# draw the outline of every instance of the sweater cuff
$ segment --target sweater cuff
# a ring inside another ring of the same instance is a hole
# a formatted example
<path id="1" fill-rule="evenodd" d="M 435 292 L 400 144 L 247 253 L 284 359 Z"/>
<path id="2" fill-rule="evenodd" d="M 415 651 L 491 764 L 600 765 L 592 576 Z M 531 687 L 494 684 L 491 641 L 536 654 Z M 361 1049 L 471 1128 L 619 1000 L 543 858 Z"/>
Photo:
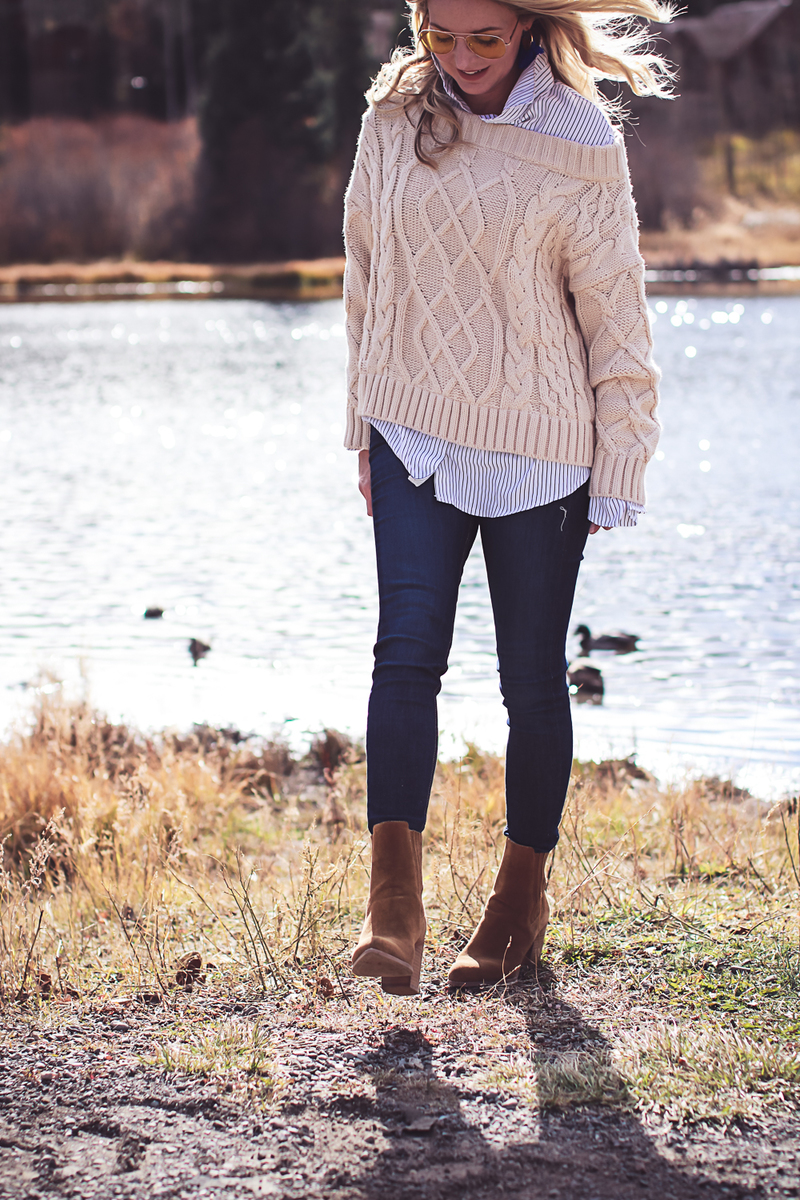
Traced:
<path id="1" fill-rule="evenodd" d="M 361 418 L 354 407 L 348 406 L 347 410 L 345 440 L 344 444 L 347 449 L 359 451 L 363 449 L 369 449 L 371 424 Z"/>
<path id="2" fill-rule="evenodd" d="M 628 501 L 641 506 L 645 504 L 644 474 L 646 463 L 642 459 L 627 457 L 616 457 L 598 448 L 595 453 L 591 474 L 590 489 L 590 497 L 601 497 L 606 496 Z"/>

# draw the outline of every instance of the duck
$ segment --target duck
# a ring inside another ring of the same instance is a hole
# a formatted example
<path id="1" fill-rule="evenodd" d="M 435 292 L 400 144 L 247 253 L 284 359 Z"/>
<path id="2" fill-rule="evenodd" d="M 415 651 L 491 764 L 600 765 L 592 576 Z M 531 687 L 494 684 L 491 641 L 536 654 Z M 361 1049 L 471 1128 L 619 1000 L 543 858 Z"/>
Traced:
<path id="1" fill-rule="evenodd" d="M 577 659 L 568 666 L 567 675 L 570 695 L 574 697 L 578 703 L 585 703 L 602 704 L 604 693 L 604 684 L 602 674 L 599 668 L 594 667 L 583 659 Z"/>
<path id="2" fill-rule="evenodd" d="M 195 668 L 199 660 L 205 657 L 211 651 L 211 646 L 196 638 L 192 638 L 189 644 L 188 649 L 193 661 Z"/>
<path id="3" fill-rule="evenodd" d="M 618 654 L 627 654 L 637 650 L 637 644 L 640 639 L 638 635 L 621 632 L 613 634 L 603 634 L 592 638 L 590 630 L 584 623 L 574 629 L 574 634 L 580 638 L 582 655 L 586 656 L 592 651 L 609 651 Z"/>

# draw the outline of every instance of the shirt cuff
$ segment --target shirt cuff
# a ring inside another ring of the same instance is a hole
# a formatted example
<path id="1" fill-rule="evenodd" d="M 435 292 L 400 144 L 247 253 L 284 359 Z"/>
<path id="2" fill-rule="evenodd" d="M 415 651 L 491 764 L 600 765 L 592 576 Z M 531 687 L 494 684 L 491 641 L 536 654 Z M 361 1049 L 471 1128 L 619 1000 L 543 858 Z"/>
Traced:
<path id="1" fill-rule="evenodd" d="M 605 528 L 622 527 L 631 527 L 637 525 L 639 515 L 645 511 L 643 506 L 633 502 L 611 497 L 596 497 L 590 497 L 588 515 L 589 522 Z"/>

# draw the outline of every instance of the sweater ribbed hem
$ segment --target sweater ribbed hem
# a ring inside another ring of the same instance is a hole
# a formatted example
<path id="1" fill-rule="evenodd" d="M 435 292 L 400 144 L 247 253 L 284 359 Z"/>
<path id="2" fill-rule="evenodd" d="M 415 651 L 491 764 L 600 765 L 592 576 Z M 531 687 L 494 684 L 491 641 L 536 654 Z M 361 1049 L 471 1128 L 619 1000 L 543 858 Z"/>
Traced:
<path id="1" fill-rule="evenodd" d="M 592 422 L 555 417 L 529 410 L 480 406 L 452 399 L 390 377 L 364 374 L 360 379 L 358 413 L 361 418 L 374 417 L 389 421 L 469 447 L 508 452 L 542 460 L 591 467 L 594 459 L 594 427 Z"/>
<path id="2" fill-rule="evenodd" d="M 644 482 L 645 460 L 622 457 L 615 457 L 599 448 L 596 453 L 591 475 L 590 488 L 590 496 L 617 498 L 642 505 L 646 503 Z"/>
<path id="3" fill-rule="evenodd" d="M 354 408 L 348 405 L 346 416 L 346 427 L 344 445 L 348 450 L 354 450 L 369 449 L 370 441 L 370 425 L 359 416 Z"/>

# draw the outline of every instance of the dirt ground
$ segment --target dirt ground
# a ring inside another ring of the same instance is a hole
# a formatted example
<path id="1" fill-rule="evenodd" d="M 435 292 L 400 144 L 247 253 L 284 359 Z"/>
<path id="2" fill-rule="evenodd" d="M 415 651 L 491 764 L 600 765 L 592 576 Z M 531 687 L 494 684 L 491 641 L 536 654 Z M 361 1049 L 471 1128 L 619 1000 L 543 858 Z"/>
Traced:
<path id="1" fill-rule="evenodd" d="M 503 1195 L 601 1200 L 773 1197 L 800 1196 L 800 1116 L 795 1112 L 757 1126 L 705 1124 L 679 1128 L 654 1119 L 591 1106 L 548 1114 L 471 1084 L 468 1048 L 432 1043 L 413 1024 L 413 1004 L 409 1004 L 407 1027 L 395 1025 L 376 1032 L 281 1028 L 279 1015 L 257 1004 L 231 1004 L 226 1009 L 243 1020 L 271 1020 L 270 1036 L 282 1047 L 282 1072 L 290 1085 L 272 1103 L 256 1105 L 230 1083 L 145 1065 L 175 1013 L 131 1007 L 117 1012 L 65 1012 L 57 1022 L 21 1015 L 6 1020 L 6 1043 L 0 1076 L 0 1196 L 30 1200 L 56 1197 L 105 1198 L 179 1197 L 360 1200 L 373 1197 L 484 1200 Z M 220 1020 L 221 1002 L 209 1002 L 208 1018 Z"/>

